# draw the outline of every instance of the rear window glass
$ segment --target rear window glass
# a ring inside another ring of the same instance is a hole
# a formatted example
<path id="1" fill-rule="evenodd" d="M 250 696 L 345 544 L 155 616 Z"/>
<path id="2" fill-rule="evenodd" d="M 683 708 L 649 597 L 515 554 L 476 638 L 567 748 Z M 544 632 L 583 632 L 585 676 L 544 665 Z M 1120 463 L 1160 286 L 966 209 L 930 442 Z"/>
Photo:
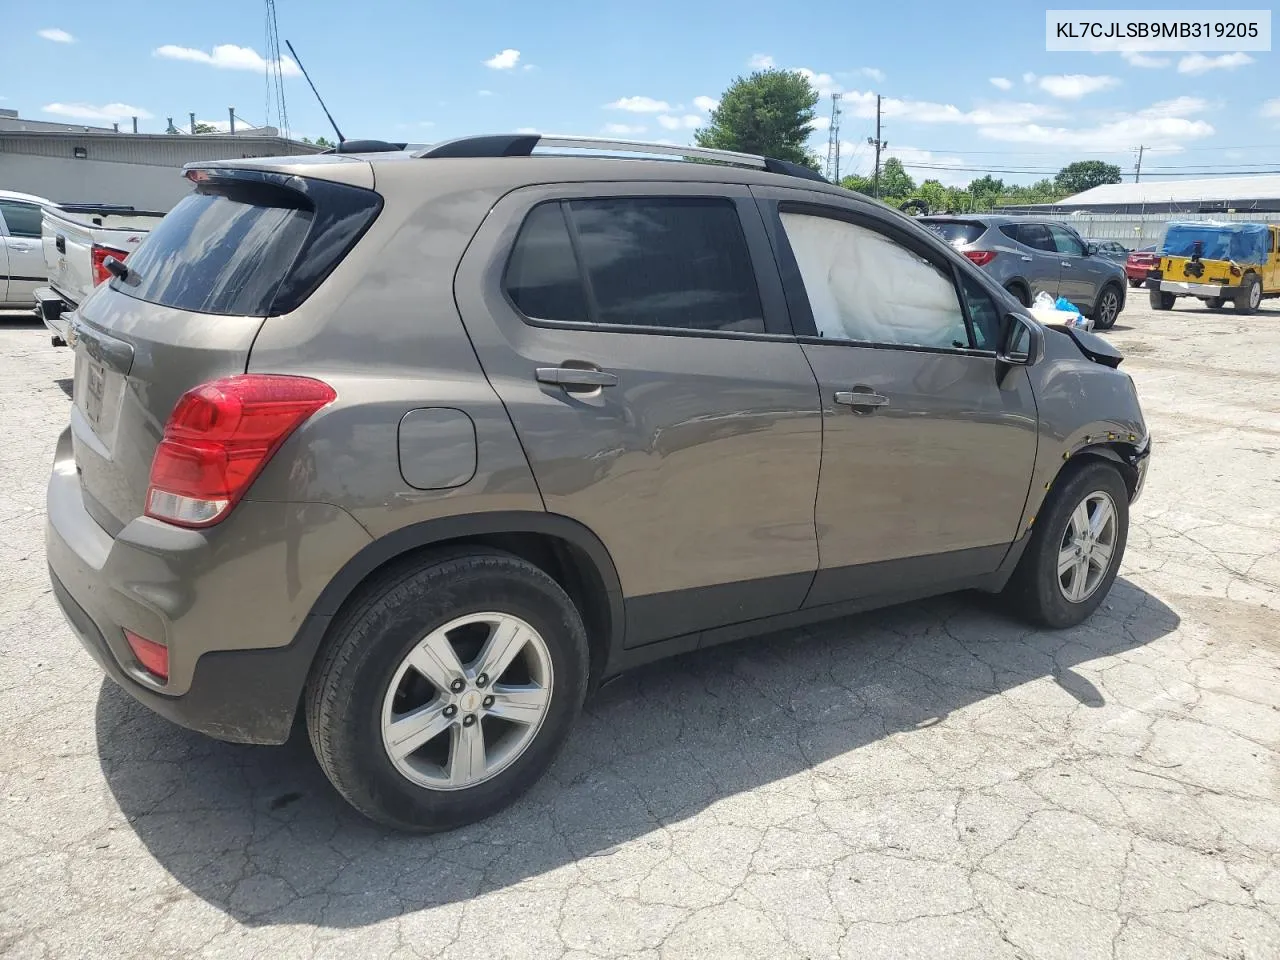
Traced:
<path id="1" fill-rule="evenodd" d="M 382 206 L 378 194 L 345 185 L 247 172 L 201 183 L 196 192 L 179 202 L 126 261 L 131 273 L 128 281 L 112 279 L 112 288 L 133 297 L 177 309 L 209 314 L 265 316 L 289 311 L 299 305 L 345 255 Z"/>
<path id="2" fill-rule="evenodd" d="M 964 221 L 925 221 L 927 226 L 949 243 L 957 245 L 972 243 L 982 236 L 986 229 L 985 225 L 980 223 Z"/>
<path id="3" fill-rule="evenodd" d="M 764 332 L 763 314 L 753 268 L 734 202 L 717 198 L 663 198 L 576 199 L 540 205 L 532 210 L 521 229 L 507 267 L 505 283 L 508 294 L 521 313 L 533 319 L 726 332 Z"/>

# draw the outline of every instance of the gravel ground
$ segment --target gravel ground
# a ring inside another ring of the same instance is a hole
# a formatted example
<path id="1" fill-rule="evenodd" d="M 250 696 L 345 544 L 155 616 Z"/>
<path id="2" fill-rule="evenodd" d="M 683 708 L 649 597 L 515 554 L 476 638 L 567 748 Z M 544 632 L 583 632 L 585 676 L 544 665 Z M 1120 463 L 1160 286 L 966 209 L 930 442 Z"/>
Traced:
<path id="1" fill-rule="evenodd" d="M 1110 336 L 1126 353 L 1156 439 L 1151 478 L 1136 509 L 1123 572 L 1104 608 L 1086 625 L 1064 632 L 1029 631 L 983 600 L 952 596 L 652 665 L 605 688 L 551 775 L 511 811 L 477 827 L 426 839 L 386 834 L 348 811 L 322 778 L 302 738 L 281 749 L 223 745 L 166 724 L 107 683 L 64 625 L 48 589 L 43 552 L 43 488 L 56 437 L 68 418 L 71 358 L 21 315 L 0 319 L 0 582 L 0 955 L 7 957 L 611 957 L 1010 958 L 1266 958 L 1280 955 L 1280 307 L 1247 319 L 1180 306 L 1173 314 L 1154 314 L 1138 296 Z"/>

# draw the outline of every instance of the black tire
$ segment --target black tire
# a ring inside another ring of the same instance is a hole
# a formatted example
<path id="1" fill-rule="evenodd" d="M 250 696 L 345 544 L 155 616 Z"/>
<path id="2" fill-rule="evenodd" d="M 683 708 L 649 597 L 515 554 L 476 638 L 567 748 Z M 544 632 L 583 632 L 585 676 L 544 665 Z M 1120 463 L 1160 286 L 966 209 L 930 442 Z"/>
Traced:
<path id="1" fill-rule="evenodd" d="M 1144 282 L 1143 280 L 1134 278 L 1128 278 L 1128 283 L 1131 288 L 1138 288 L 1142 286 Z"/>
<path id="2" fill-rule="evenodd" d="M 388 573 L 367 586 L 335 623 L 309 679 L 305 695 L 306 721 L 312 745 L 321 767 L 340 794 L 357 810 L 374 820 L 402 831 L 424 832 L 447 830 L 482 820 L 512 803 L 543 775 L 563 745 L 581 709 L 587 687 L 589 655 L 586 632 L 577 608 L 559 585 L 541 569 L 508 553 L 476 550 L 440 555 Z M 518 617 L 541 634 L 550 655 L 554 678 L 546 714 L 533 738 L 515 760 L 491 778 L 460 790 L 435 790 L 414 783 L 398 771 L 383 746 L 381 721 L 383 701 L 398 666 L 424 635 L 455 618 L 488 610 Z"/>
<path id="3" fill-rule="evenodd" d="M 1107 284 L 1100 292 L 1095 303 L 1091 318 L 1097 330 L 1106 330 L 1112 328 L 1115 324 L 1122 308 L 1123 300 L 1122 290 L 1116 284 Z M 1111 308 L 1108 297 L 1114 298 L 1114 309 Z"/>
<path id="4" fill-rule="evenodd" d="M 1247 274 L 1244 279 L 1241 291 L 1236 294 L 1234 301 L 1235 312 L 1246 315 L 1255 313 L 1261 302 L 1261 284 L 1257 274 Z"/>
<path id="5" fill-rule="evenodd" d="M 1225 299 L 1221 297 L 1214 297 L 1205 299 L 1206 305 L 1211 309 L 1217 310 L 1222 308 L 1225 303 Z"/>
<path id="6" fill-rule="evenodd" d="M 1012 282 L 1004 288 L 1011 294 L 1025 307 L 1029 307 L 1032 302 L 1029 290 L 1025 285 L 1020 282 Z"/>
<path id="7" fill-rule="evenodd" d="M 1087 460 L 1065 468 L 1068 472 L 1056 482 L 1047 502 L 1036 518 L 1030 541 L 1005 591 L 1005 596 L 1023 616 L 1038 625 L 1061 628 L 1077 625 L 1091 615 L 1107 596 L 1117 574 L 1127 541 L 1129 496 L 1127 487 L 1117 468 L 1105 462 Z M 1081 602 L 1073 602 L 1065 596 L 1059 580 L 1058 560 L 1072 513 L 1081 502 L 1095 493 L 1105 493 L 1111 498 L 1116 518 L 1116 538 L 1109 564 L 1095 589 Z"/>
<path id="8" fill-rule="evenodd" d="M 1149 300 L 1151 308 L 1157 310 L 1172 310 L 1177 297 L 1174 294 L 1152 289 L 1149 293 Z"/>

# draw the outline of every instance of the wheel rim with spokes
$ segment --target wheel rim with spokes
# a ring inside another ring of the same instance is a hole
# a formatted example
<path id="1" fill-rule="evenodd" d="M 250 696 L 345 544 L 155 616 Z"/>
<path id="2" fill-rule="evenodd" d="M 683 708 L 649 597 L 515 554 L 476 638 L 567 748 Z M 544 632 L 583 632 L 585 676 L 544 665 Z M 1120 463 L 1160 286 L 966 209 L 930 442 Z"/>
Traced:
<path id="1" fill-rule="evenodd" d="M 432 631 L 415 644 L 398 667 L 387 690 L 381 713 L 381 735 L 386 754 L 400 773 L 415 784 L 434 790 L 457 790 L 471 787 L 494 777 L 516 760 L 534 740 L 547 714 L 553 692 L 553 667 L 546 642 L 529 623 L 506 613 L 484 612 L 459 617 Z"/>
<path id="2" fill-rule="evenodd" d="M 1102 327 L 1110 326 L 1114 321 L 1118 313 L 1118 297 L 1114 291 L 1108 290 L 1103 297 L 1099 320 Z"/>
<path id="3" fill-rule="evenodd" d="M 1095 491 L 1083 498 L 1071 513 L 1060 544 L 1057 568 L 1058 584 L 1064 598 L 1073 603 L 1083 602 L 1095 593 L 1109 570 L 1116 546 L 1118 531 L 1118 523 L 1115 505 L 1110 495 L 1101 491 Z"/>
<path id="4" fill-rule="evenodd" d="M 1256 281 L 1250 285 L 1249 298 L 1249 306 L 1255 309 L 1260 305 L 1261 297 L 1261 286 Z"/>

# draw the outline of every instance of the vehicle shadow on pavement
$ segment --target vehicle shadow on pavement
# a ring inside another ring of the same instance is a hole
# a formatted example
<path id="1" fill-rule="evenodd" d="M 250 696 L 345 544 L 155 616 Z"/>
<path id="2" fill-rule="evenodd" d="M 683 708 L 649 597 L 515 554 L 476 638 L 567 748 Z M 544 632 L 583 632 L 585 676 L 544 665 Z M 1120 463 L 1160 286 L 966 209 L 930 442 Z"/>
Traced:
<path id="1" fill-rule="evenodd" d="M 950 771 L 1015 766 L 1026 748 L 1020 737 L 1069 739 L 1072 716 L 1104 706 L 1104 695 L 1084 675 L 1088 663 L 1148 644 L 1176 629 L 1180 620 L 1168 606 L 1126 580 L 1118 580 L 1103 607 L 1085 625 L 1065 631 L 1038 631 L 1005 616 L 988 597 L 949 596 L 699 652 L 641 668 L 604 687 L 589 704 L 572 739 L 548 776 L 512 808 L 481 824 L 435 836 L 406 836 L 374 826 L 346 806 L 320 772 L 301 731 L 283 748 L 227 745 L 173 726 L 104 680 L 97 703 L 96 728 L 101 767 L 111 791 L 147 850 L 188 890 L 248 925 L 299 924 L 351 928 L 476 896 L 619 851 L 620 846 L 663 830 L 717 803 L 718 817 L 751 818 L 758 805 L 793 802 L 797 788 L 785 779 L 814 769 L 835 795 L 873 795 L 877 787 L 903 789 L 903 775 L 933 782 L 935 765 Z M 899 734 L 899 743 L 947 720 L 949 730 L 921 737 L 923 760 L 904 749 L 901 763 L 885 763 L 883 752 L 859 749 Z M 707 856 L 734 857 L 729 836 L 708 840 Z M 1012 696 L 1018 707 L 995 714 L 982 702 Z M 1057 682 L 1060 694 L 1040 683 L 1026 699 L 1016 689 L 1048 677 Z M 979 703 L 985 707 L 948 720 L 949 716 Z"/>

